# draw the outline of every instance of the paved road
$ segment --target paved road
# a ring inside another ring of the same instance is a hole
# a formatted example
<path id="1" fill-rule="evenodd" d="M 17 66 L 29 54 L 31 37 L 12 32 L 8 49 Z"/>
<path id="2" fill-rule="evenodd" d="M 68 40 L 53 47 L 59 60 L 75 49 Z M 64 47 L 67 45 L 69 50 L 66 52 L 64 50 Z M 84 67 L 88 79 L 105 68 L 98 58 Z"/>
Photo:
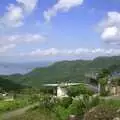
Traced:
<path id="1" fill-rule="evenodd" d="M 32 108 L 39 105 L 39 103 L 35 103 L 35 104 L 27 106 L 23 108 L 18 109 L 13 111 L 2 114 L 2 117 L 1 115 L 0 120 L 8 120 L 12 117 L 13 117 L 24 114 L 25 112 L 31 108 Z"/>

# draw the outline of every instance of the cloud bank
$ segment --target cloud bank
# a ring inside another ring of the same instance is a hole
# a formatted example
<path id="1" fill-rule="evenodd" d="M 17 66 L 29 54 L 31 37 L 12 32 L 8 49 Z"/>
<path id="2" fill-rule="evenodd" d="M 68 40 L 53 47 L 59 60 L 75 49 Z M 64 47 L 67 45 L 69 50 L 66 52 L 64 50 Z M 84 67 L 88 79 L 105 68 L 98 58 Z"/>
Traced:
<path id="1" fill-rule="evenodd" d="M 109 56 L 116 55 L 120 55 L 120 49 L 104 49 L 100 48 L 92 49 L 83 48 L 73 49 L 63 49 L 49 48 L 51 49 L 40 50 L 42 49 L 37 49 L 28 53 L 20 53 L 20 56 L 24 56 L 22 57 L 26 56 L 38 58 L 45 57 L 60 56 L 81 56 L 79 57 L 83 56 L 81 57 L 85 56 L 83 57 L 88 56 L 96 57 L 99 56 Z"/>

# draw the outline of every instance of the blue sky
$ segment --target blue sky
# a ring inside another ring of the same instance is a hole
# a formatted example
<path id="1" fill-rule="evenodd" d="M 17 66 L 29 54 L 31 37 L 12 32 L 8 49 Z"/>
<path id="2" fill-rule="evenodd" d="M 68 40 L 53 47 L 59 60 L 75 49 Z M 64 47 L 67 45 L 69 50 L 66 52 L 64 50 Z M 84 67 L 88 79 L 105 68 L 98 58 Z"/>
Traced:
<path id="1" fill-rule="evenodd" d="M 75 59 L 85 59 L 94 58 L 100 56 L 106 56 L 119 55 L 120 51 L 119 47 L 120 41 L 120 0 L 60 0 L 5 0 L 1 0 L 0 3 L 0 56 L 1 60 L 6 61 L 28 61 L 35 60 L 33 61 L 46 60 L 52 60 Z"/>

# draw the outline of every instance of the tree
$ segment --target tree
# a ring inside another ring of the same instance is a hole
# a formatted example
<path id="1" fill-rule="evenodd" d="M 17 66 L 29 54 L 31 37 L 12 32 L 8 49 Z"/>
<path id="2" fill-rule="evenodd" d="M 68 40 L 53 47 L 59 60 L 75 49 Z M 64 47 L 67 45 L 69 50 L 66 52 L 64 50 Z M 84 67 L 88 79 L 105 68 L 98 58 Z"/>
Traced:
<path id="1" fill-rule="evenodd" d="M 106 78 L 102 78 L 99 80 L 100 86 L 100 95 L 103 96 L 107 96 L 108 95 L 108 91 L 106 91 L 107 83 L 108 83 L 108 79 L 105 77 Z"/>
<path id="2" fill-rule="evenodd" d="M 93 91 L 89 90 L 85 85 L 80 85 L 78 86 L 71 86 L 67 88 L 67 94 L 72 97 L 78 96 L 82 94 L 86 94 L 91 95 L 93 94 Z"/>
<path id="3" fill-rule="evenodd" d="M 112 73 L 107 69 L 102 69 L 98 75 L 98 79 L 106 77 L 107 77 Z"/>
<path id="4" fill-rule="evenodd" d="M 65 97 L 59 100 L 58 101 L 58 105 L 59 105 L 65 108 L 68 108 L 71 103 L 72 105 L 72 100 L 74 100 L 70 97 Z"/>
<path id="5" fill-rule="evenodd" d="M 55 107 L 54 111 L 56 115 L 59 120 L 67 120 L 68 117 L 70 113 L 69 113 L 68 109 L 62 106 L 59 105 Z"/>
<path id="6" fill-rule="evenodd" d="M 86 105 L 85 105 L 83 100 L 79 99 L 80 100 L 73 100 L 72 104 L 70 105 L 68 109 L 70 114 L 78 116 L 82 116 L 86 110 L 84 109 L 86 109 Z"/>

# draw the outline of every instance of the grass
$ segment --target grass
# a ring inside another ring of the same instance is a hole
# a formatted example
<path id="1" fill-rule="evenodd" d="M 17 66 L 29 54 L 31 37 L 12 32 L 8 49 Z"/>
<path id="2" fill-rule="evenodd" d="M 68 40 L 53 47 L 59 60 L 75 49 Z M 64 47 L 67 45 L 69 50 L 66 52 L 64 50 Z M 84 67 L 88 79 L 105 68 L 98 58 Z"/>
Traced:
<path id="1" fill-rule="evenodd" d="M 44 109 L 40 110 L 38 107 L 38 109 L 32 110 L 30 110 L 21 116 L 22 115 L 12 118 L 12 120 L 58 120 L 55 115 L 55 114 L 51 112 Z"/>
<path id="2" fill-rule="evenodd" d="M 34 102 L 31 98 L 27 97 L 24 97 L 26 98 L 18 98 L 13 101 L 5 101 L 1 100 L 0 103 L 0 114 L 4 113 L 5 112 L 11 111 L 16 109 L 24 107 L 35 102 L 35 100 Z"/>

